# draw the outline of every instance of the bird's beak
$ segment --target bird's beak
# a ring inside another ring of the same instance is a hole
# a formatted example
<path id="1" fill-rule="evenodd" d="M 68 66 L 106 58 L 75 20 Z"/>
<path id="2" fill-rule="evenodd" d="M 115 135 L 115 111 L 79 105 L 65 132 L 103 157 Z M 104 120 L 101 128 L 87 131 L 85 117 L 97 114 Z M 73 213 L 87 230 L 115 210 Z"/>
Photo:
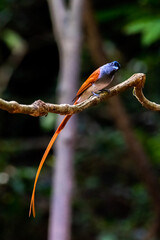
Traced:
<path id="1" fill-rule="evenodd" d="M 120 65 L 119 67 L 115 66 L 114 67 L 115 70 L 119 70 L 120 69 Z"/>

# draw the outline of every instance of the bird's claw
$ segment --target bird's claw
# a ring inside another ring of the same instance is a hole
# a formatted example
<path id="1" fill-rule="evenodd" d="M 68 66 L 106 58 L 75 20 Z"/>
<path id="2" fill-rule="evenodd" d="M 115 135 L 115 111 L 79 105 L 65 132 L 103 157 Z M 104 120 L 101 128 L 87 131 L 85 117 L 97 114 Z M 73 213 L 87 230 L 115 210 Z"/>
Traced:
<path id="1" fill-rule="evenodd" d="M 91 92 L 93 96 L 100 97 L 100 93 L 106 93 L 104 92 L 110 93 L 110 90 L 108 89 L 104 89 L 100 90 L 96 93 L 92 91 L 93 92 Z"/>
<path id="2" fill-rule="evenodd" d="M 99 93 L 96 93 L 92 91 L 93 92 L 91 92 L 93 96 L 100 97 Z"/>
<path id="3" fill-rule="evenodd" d="M 102 93 L 106 93 L 104 92 L 110 93 L 110 90 L 106 88 L 107 89 L 103 89 L 99 91 Z"/>

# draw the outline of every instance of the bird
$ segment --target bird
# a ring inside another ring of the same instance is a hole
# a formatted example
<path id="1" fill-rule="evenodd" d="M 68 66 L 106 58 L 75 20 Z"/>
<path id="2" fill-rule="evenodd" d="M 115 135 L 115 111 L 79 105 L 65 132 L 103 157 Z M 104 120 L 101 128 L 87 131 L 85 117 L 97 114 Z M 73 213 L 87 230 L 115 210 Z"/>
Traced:
<path id="1" fill-rule="evenodd" d="M 81 86 L 78 91 L 74 99 L 73 98 L 74 104 L 74 105 L 78 104 L 86 100 L 91 96 L 95 96 L 99 97 L 99 93 L 102 91 L 109 91 L 107 88 L 109 84 L 113 81 L 115 73 L 121 68 L 120 63 L 116 61 L 112 61 L 114 62 L 107 63 L 94 71 Z M 30 216 L 32 212 L 33 216 L 34 218 L 35 216 L 35 192 L 37 183 L 41 170 L 46 159 L 55 141 L 60 133 L 66 125 L 70 118 L 71 118 L 72 114 L 67 114 L 64 118 L 52 137 L 43 155 L 36 173 L 33 189 L 30 204 L 29 212 L 29 216 Z"/>

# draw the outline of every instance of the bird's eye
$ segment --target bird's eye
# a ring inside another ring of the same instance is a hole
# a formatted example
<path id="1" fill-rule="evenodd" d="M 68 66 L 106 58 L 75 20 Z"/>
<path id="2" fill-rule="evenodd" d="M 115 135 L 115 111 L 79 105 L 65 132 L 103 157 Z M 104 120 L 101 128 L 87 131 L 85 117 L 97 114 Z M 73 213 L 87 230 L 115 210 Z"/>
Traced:
<path id="1" fill-rule="evenodd" d="M 120 64 L 116 61 L 112 62 L 114 63 L 114 66 L 120 68 Z"/>

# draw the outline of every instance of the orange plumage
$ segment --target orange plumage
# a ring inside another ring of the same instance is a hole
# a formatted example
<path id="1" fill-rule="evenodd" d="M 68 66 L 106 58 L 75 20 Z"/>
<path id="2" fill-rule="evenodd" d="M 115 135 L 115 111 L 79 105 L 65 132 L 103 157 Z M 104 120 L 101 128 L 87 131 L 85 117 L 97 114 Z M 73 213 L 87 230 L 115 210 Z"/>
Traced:
<path id="1" fill-rule="evenodd" d="M 52 147 L 57 137 L 61 131 L 65 126 L 68 121 L 71 117 L 73 115 L 66 115 L 65 117 L 57 129 L 50 141 L 45 151 L 38 168 L 35 179 L 33 189 L 30 203 L 29 216 L 31 215 L 31 211 L 32 211 L 34 218 L 35 216 L 35 192 L 38 179 L 39 176 L 44 163 L 48 155 L 48 154 Z"/>
<path id="2" fill-rule="evenodd" d="M 120 66 L 120 64 L 116 61 L 106 64 L 94 71 L 82 85 L 78 91 L 74 100 L 75 100 L 74 105 L 75 105 L 85 100 L 95 92 L 100 90 L 106 88 L 113 79 L 114 73 L 119 70 Z M 50 141 L 48 145 L 40 162 L 36 175 L 33 188 L 30 204 L 29 217 L 31 214 L 32 211 L 35 218 L 35 191 L 38 179 L 39 176 L 44 163 L 48 155 L 48 154 L 52 147 L 55 141 L 59 134 L 66 125 L 72 115 L 66 115 L 57 129 Z"/>
<path id="3" fill-rule="evenodd" d="M 39 176 L 44 163 L 48 155 L 48 154 L 52 147 L 56 139 L 61 131 L 65 126 L 71 117 L 73 115 L 66 115 L 61 123 L 54 134 L 49 143 L 45 151 L 38 168 L 35 179 L 32 194 L 30 204 L 29 217 L 31 214 L 31 210 L 33 213 L 34 218 L 35 216 L 35 192 L 38 179 Z M 100 73 L 100 68 L 98 68 L 98 69 L 94 71 L 82 85 L 78 91 L 76 95 L 74 105 L 78 103 L 77 102 L 81 94 L 93 84 L 97 79 Z"/>
<path id="4" fill-rule="evenodd" d="M 96 82 L 99 76 L 100 72 L 100 68 L 99 68 L 93 72 L 88 78 L 81 86 L 77 93 L 75 98 L 74 97 L 74 101 L 76 99 L 77 100 L 83 92 L 87 89 L 95 82 Z"/>

